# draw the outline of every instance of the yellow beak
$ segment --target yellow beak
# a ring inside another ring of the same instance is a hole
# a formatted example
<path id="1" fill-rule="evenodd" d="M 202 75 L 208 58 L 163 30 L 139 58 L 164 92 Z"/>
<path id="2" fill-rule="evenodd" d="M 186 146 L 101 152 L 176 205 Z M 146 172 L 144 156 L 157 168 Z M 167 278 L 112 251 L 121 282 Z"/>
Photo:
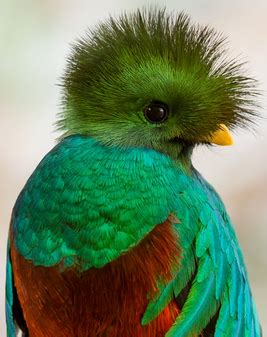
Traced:
<path id="1" fill-rule="evenodd" d="M 210 136 L 205 139 L 207 141 L 210 143 L 223 146 L 228 146 L 233 144 L 233 138 L 229 130 L 226 125 L 222 124 L 220 124 L 219 127 L 220 128 L 216 131 Z"/>

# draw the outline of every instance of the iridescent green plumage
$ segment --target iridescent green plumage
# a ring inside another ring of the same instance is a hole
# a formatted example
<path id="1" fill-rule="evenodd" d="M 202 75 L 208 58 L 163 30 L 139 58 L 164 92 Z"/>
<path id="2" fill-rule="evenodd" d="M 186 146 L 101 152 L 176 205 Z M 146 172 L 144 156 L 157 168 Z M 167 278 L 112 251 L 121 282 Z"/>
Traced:
<path id="1" fill-rule="evenodd" d="M 14 230 L 16 237 L 16 246 L 20 253 L 36 265 L 52 266 L 60 262 L 66 267 L 77 266 L 82 270 L 94 267 L 100 268 L 134 246 L 159 223 L 165 220 L 171 212 L 181 220 L 175 226 L 183 253 L 182 267 L 174 266 L 174 279 L 162 292 L 158 298 L 152 300 L 143 318 L 143 324 L 147 323 L 157 315 L 175 295 L 177 296 L 190 280 L 192 274 L 196 272 L 192 288 L 182 312 L 168 336 L 192 336 L 203 329 L 222 302 L 218 327 L 222 324 L 220 330 L 216 331 L 216 336 L 224 336 L 223 330 L 231 329 L 225 336 L 245 336 L 233 332 L 237 324 L 242 323 L 243 315 L 241 310 L 251 310 L 242 331 L 247 330 L 247 336 L 255 335 L 258 324 L 257 317 L 252 314 L 253 308 L 247 284 L 247 278 L 238 244 L 222 202 L 214 191 L 193 168 L 186 172 L 179 162 L 150 149 L 140 148 L 119 149 L 115 147 L 105 147 L 88 137 L 69 137 L 47 155 L 39 165 L 22 192 L 14 210 Z"/>
<path id="2" fill-rule="evenodd" d="M 59 144 L 45 156 L 28 181 L 16 202 L 13 214 L 11 231 L 17 251 L 34 265 L 47 267 L 60 266 L 62 271 L 73 267 L 81 273 L 93 268 L 102 268 L 124 254 L 128 254 L 159 224 L 164 222 L 171 213 L 178 220 L 173 225 L 182 253 L 181 262 L 173 265 L 172 279 L 167 285 L 158 278 L 160 292 L 151 298 L 140 323 L 146 325 L 157 317 L 170 302 L 178 298 L 187 287 L 188 293 L 180 314 L 166 337 L 192 337 L 200 334 L 214 316 L 218 314 L 215 330 L 215 337 L 260 337 L 259 324 L 250 291 L 243 259 L 231 222 L 219 197 L 213 189 L 192 166 L 191 154 L 195 144 L 208 143 L 207 139 L 222 123 L 232 127 L 242 125 L 250 120 L 253 115 L 250 105 L 255 94 L 254 81 L 242 74 L 241 66 L 231 61 L 220 61 L 222 40 L 210 29 L 193 27 L 184 15 L 173 18 L 166 15 L 164 11 L 153 11 L 146 13 L 138 12 L 131 17 L 123 16 L 117 22 L 112 19 L 101 25 L 89 38 L 79 41 L 71 58 L 64 79 L 64 106 L 58 126 L 65 131 Z M 152 102 L 161 102 L 169 108 L 168 118 L 161 123 L 152 124 L 144 117 L 144 108 Z M 12 282 L 11 261 L 7 265 L 7 310 L 9 337 L 13 337 L 12 308 Z"/>
<path id="3" fill-rule="evenodd" d="M 27 258 L 33 260 L 36 265 L 42 265 L 51 266 L 66 258 L 65 266 L 76 264 L 82 269 L 93 267 L 100 268 L 134 246 L 157 224 L 163 222 L 174 207 L 173 188 L 171 182 L 176 180 L 179 184 L 180 179 L 170 158 L 149 149 L 119 149 L 115 147 L 103 147 L 92 138 L 75 136 L 66 139 L 44 158 L 27 184 L 19 199 L 14 211 L 14 228 L 16 232 L 16 240 L 19 251 Z"/>

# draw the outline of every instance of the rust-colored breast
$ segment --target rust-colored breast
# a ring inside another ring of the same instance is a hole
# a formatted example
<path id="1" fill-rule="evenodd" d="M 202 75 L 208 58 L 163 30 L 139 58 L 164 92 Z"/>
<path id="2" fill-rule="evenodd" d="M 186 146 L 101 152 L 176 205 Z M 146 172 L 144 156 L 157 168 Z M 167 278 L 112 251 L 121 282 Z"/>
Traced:
<path id="1" fill-rule="evenodd" d="M 135 248 L 101 269 L 92 269 L 86 272 L 80 273 L 76 270 L 70 269 L 60 272 L 60 266 L 48 267 L 34 266 L 32 262 L 24 259 L 11 244 L 11 254 L 13 266 L 15 284 L 28 328 L 30 337 L 159 337 L 163 336 L 173 323 L 178 313 L 176 302 L 171 302 L 159 316 L 146 326 L 141 326 L 141 318 L 148 304 L 148 295 L 154 296 L 157 291 L 156 280 L 159 275 L 167 282 L 171 279 L 171 265 L 178 259 L 180 254 L 177 239 L 173 232 L 171 218 L 159 225 Z"/>

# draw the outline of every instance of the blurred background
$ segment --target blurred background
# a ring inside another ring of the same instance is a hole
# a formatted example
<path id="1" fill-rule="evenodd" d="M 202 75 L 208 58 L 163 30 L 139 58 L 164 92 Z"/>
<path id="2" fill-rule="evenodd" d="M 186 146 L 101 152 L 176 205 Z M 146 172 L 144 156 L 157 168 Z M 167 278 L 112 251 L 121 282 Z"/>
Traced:
<path id="1" fill-rule="evenodd" d="M 263 107 L 262 112 L 265 119 L 260 120 L 256 131 L 239 132 L 235 134 L 235 145 L 228 148 L 198 149 L 193 157 L 195 166 L 214 186 L 221 195 L 232 218 L 245 256 L 253 292 L 261 319 L 263 330 L 267 332 L 267 262 L 265 249 L 267 242 L 267 112 L 267 25 L 266 21 L 267 5 L 266 0 L 197 0 L 167 0 L 163 1 L 103 0 L 92 1 L 77 0 L 0 0 L 0 129 L 0 231 L 0 337 L 5 337 L 4 298 L 5 264 L 6 242 L 11 211 L 17 196 L 27 179 L 43 156 L 53 147 L 57 134 L 53 132 L 60 101 L 60 89 L 57 85 L 65 67 L 65 61 L 70 49 L 70 42 L 83 34 L 86 28 L 105 18 L 110 14 L 116 14 L 124 10 L 132 10 L 147 4 L 156 4 L 167 7 L 170 11 L 184 11 L 189 14 L 195 22 L 211 25 L 228 37 L 231 56 L 236 56 L 245 61 L 248 60 L 247 68 L 250 75 L 256 77 L 260 82 L 259 87 L 263 94 L 259 101 Z"/>

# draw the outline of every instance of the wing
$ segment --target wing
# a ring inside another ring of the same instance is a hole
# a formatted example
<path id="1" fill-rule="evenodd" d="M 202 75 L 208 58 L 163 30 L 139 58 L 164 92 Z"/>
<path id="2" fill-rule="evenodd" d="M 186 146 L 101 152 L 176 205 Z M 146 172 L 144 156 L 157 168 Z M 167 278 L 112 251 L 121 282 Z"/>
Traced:
<path id="1" fill-rule="evenodd" d="M 196 172 L 193 184 L 189 184 L 187 189 L 180 194 L 180 200 L 175 213 L 181 222 L 174 226 L 180 238 L 180 244 L 183 250 L 183 256 L 180 266 L 173 271 L 173 279 L 149 305 L 142 319 L 142 324 L 147 324 L 175 297 L 179 302 L 184 291 L 189 289 L 180 314 L 177 318 L 175 323 L 166 335 L 168 337 L 189 337 L 198 336 L 205 328 L 212 319 L 216 319 L 212 334 L 216 337 L 236 337 L 253 336 L 257 337 L 261 335 L 259 322 L 251 294 L 242 255 L 230 220 L 219 197 L 210 185 Z"/>
<path id="2" fill-rule="evenodd" d="M 6 315 L 7 333 L 7 337 L 27 337 L 28 333 L 22 310 L 20 305 L 15 286 L 14 287 L 13 277 L 12 264 L 10 256 L 10 248 L 8 243 L 7 255 L 6 272 Z"/>

